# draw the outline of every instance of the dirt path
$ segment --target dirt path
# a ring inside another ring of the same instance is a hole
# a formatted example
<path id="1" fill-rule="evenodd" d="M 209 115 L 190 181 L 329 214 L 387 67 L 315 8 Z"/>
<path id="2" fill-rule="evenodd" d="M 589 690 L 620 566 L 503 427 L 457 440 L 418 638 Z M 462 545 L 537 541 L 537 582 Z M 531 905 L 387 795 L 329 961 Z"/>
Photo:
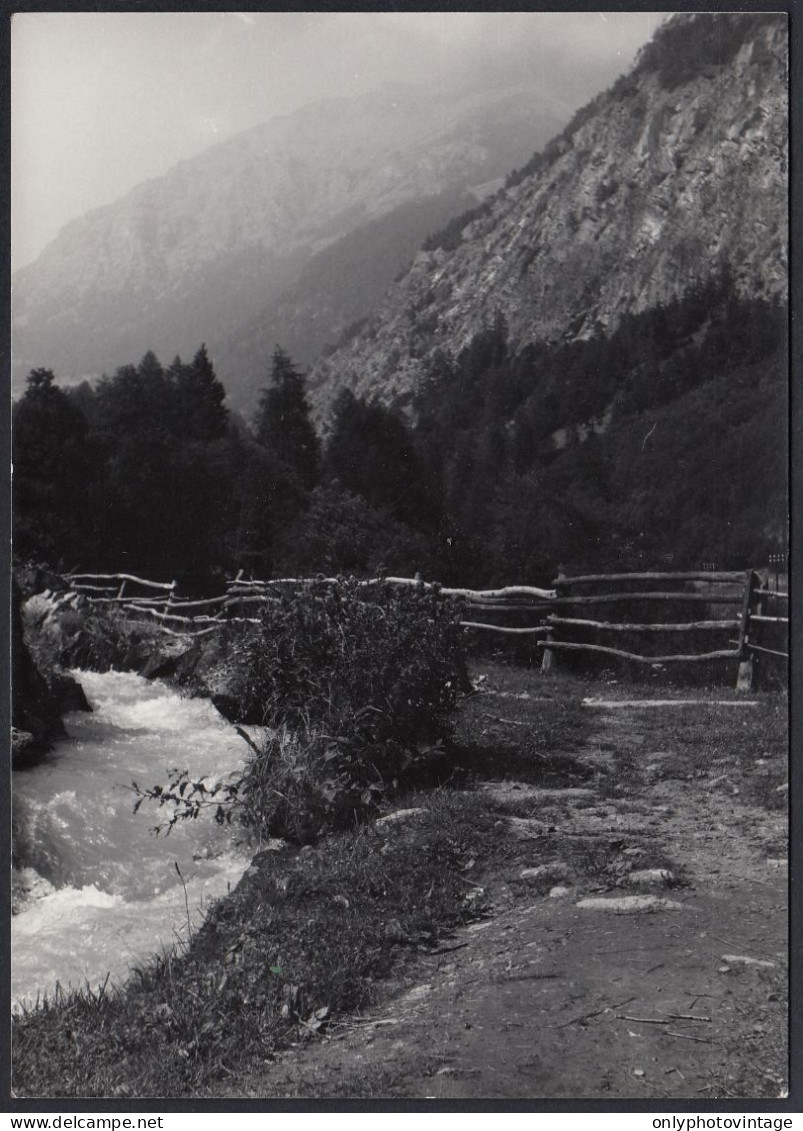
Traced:
<path id="1" fill-rule="evenodd" d="M 666 732 L 654 711 L 626 708 L 615 711 L 594 709 L 594 725 L 580 756 L 600 773 L 591 788 L 539 789 L 520 783 L 484 783 L 502 812 L 503 831 L 521 844 L 515 867 L 482 880 L 494 904 L 494 915 L 459 932 L 437 953 L 415 959 L 394 997 L 367 1016 L 332 1027 L 324 1039 L 303 1043 L 279 1057 L 260 1078 L 232 1081 L 228 1096 L 329 1098 L 361 1096 L 458 1100 L 502 1098 L 666 1098 L 779 1097 L 786 1086 L 786 1026 L 787 892 L 785 811 L 746 801 L 730 763 L 689 770 L 666 744 Z M 542 863 L 545 835 L 565 850 L 548 875 L 521 873 Z"/>

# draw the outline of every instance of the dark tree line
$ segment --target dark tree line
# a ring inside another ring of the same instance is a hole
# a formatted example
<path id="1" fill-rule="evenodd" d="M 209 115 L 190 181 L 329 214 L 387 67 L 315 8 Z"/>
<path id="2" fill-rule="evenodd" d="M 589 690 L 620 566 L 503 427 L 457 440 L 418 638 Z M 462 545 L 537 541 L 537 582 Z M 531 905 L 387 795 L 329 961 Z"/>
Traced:
<path id="1" fill-rule="evenodd" d="M 766 302 L 739 298 L 727 277 L 673 303 L 624 320 L 614 334 L 511 351 L 504 319 L 498 318 L 457 356 L 434 355 L 409 419 L 391 408 L 340 392 L 324 441 L 313 427 L 304 376 L 278 347 L 251 428 L 225 408 L 225 394 L 204 346 L 187 365 L 177 358 L 165 369 L 152 353 L 92 386 L 60 389 L 49 370 L 34 370 L 13 417 L 15 554 L 59 568 L 193 579 L 207 588 L 215 576 L 241 568 L 263 577 L 280 574 L 420 572 L 448 583 L 477 584 L 550 579 L 559 562 L 573 569 L 687 567 L 715 559 L 722 568 L 761 564 L 767 553 L 782 549 L 786 527 L 786 328 L 784 311 Z"/>
<path id="2" fill-rule="evenodd" d="M 210 585 L 218 575 L 242 568 L 262 577 L 285 571 L 361 571 L 407 567 L 428 553 L 426 536 L 438 523 L 421 500 L 424 489 L 413 450 L 412 432 L 397 414 L 342 394 L 331 436 L 324 448 L 312 422 L 304 378 L 285 352 L 277 347 L 252 428 L 226 410 L 225 393 L 203 345 L 189 365 L 177 358 L 165 369 L 152 352 L 93 386 L 60 389 L 51 370 L 33 370 L 13 416 L 14 482 L 14 549 L 16 558 L 34 560 L 65 570 L 133 572 L 150 577 L 186 579 L 187 585 Z"/>
<path id="3" fill-rule="evenodd" d="M 15 553 L 65 568 L 136 571 L 152 576 L 206 574 L 231 567 L 237 557 L 269 564 L 274 530 L 281 512 L 296 514 L 309 473 L 286 447 L 273 451 L 271 417 L 290 424 L 299 411 L 312 439 L 312 467 L 317 459 L 317 442 L 305 408 L 286 404 L 285 368 L 291 364 L 278 350 L 274 362 L 275 385 L 266 394 L 255 436 L 227 412 L 224 391 L 203 345 L 188 365 L 177 358 L 165 369 L 151 351 L 136 365 L 125 366 L 93 388 L 86 383 L 76 389 L 59 389 L 50 370 L 34 370 L 13 416 Z"/>
<path id="4" fill-rule="evenodd" d="M 502 318 L 480 333 L 457 358 L 435 357 L 416 401 L 416 438 L 432 481 L 440 482 L 442 510 L 465 583 L 551 577 L 558 563 L 580 570 L 699 567 L 701 561 L 717 561 L 722 569 L 758 565 L 785 546 L 787 515 L 787 315 L 780 303 L 741 297 L 727 274 L 671 303 L 624 319 L 614 333 L 566 342 L 539 342 L 512 353 Z"/>

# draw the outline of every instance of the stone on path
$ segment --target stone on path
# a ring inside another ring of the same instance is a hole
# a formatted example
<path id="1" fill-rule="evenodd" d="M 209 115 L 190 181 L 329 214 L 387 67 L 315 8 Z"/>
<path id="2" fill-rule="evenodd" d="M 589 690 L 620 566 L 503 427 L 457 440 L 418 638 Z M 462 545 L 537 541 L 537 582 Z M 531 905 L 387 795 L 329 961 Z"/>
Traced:
<path id="1" fill-rule="evenodd" d="M 421 807 L 399 810 L 377 819 L 375 823 L 376 827 L 381 828 L 398 823 L 402 823 L 414 817 L 421 815 L 426 814 L 427 810 Z"/>
<path id="2" fill-rule="evenodd" d="M 756 959 L 748 956 L 738 955 L 721 955 L 722 961 L 726 963 L 730 966 L 738 965 L 765 968 L 774 968 L 776 964 L 772 961 Z"/>
<path id="3" fill-rule="evenodd" d="M 512 835 L 519 839 L 537 839 L 545 835 L 549 832 L 549 826 L 544 822 L 536 819 L 526 818 L 509 817 L 507 820 L 508 828 Z"/>
<path id="4" fill-rule="evenodd" d="M 631 914 L 661 910 L 674 911 L 684 909 L 684 904 L 651 895 L 637 895 L 631 896 L 608 898 L 599 898 L 593 897 L 584 899 L 578 902 L 575 906 L 581 909 L 602 911 L 623 914 Z"/>
<path id="5" fill-rule="evenodd" d="M 631 872 L 627 877 L 627 882 L 632 885 L 641 886 L 646 886 L 654 884 L 669 885 L 674 879 L 674 875 L 670 870 L 654 868 L 655 869 L 644 869 Z"/>
<path id="6" fill-rule="evenodd" d="M 534 786 L 527 783 L 506 782 L 484 782 L 479 784 L 479 790 L 497 799 L 504 801 L 512 800 L 567 801 L 575 800 L 580 801 L 589 800 L 596 797 L 596 790 L 586 787 L 560 787 L 550 788 Z"/>
<path id="7" fill-rule="evenodd" d="M 520 880 L 527 882 L 536 882 L 544 880 L 570 882 L 573 876 L 572 869 L 567 863 L 560 861 L 553 861 L 536 867 L 523 869 L 519 875 Z"/>
<path id="8" fill-rule="evenodd" d="M 590 697 L 586 697 L 580 702 L 583 707 L 610 709 L 679 707 L 700 705 L 705 706 L 754 707 L 758 705 L 758 700 L 721 700 L 699 699 L 655 699 L 633 700 L 606 700 Z"/>

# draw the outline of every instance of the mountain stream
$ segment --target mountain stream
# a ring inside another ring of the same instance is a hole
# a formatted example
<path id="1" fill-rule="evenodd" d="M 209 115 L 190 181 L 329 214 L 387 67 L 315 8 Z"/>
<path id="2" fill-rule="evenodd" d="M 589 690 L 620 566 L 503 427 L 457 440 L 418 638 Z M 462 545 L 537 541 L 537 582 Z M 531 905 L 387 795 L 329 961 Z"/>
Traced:
<path id="1" fill-rule="evenodd" d="M 135 815 L 132 781 L 144 786 L 167 785 L 168 770 L 177 767 L 196 775 L 222 776 L 243 762 L 244 742 L 206 700 L 184 699 L 161 683 L 128 673 L 75 671 L 94 712 L 69 714 L 64 720 L 69 737 L 58 742 L 42 764 L 14 774 L 13 800 L 18 849 L 26 865 L 13 877 L 19 897 L 11 923 L 12 1003 L 31 1002 L 56 986 L 96 986 L 106 979 L 119 984 L 152 954 L 187 940 L 188 932 L 202 921 L 206 908 L 239 880 L 251 856 L 233 828 L 217 825 L 210 814 L 178 823 L 168 837 L 151 831 L 168 813 L 147 800 Z"/>

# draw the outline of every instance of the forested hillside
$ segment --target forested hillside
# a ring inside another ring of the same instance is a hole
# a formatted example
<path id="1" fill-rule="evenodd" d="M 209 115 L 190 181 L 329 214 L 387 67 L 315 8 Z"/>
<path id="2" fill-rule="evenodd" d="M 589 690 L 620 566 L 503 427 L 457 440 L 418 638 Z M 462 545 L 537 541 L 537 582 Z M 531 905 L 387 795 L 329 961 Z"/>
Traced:
<path id="1" fill-rule="evenodd" d="M 152 353 L 93 388 L 62 391 L 48 371 L 34 371 L 14 415 L 15 553 L 63 568 L 137 571 L 209 586 L 214 576 L 243 567 L 257 574 L 402 571 L 465 584 L 549 580 L 559 563 L 574 569 L 698 566 L 703 560 L 738 568 L 786 548 L 786 311 L 767 300 L 738 298 L 727 278 L 663 309 L 626 319 L 615 334 L 567 344 L 510 350 L 503 320 L 475 337 L 456 359 L 433 357 L 410 417 L 342 390 L 323 443 L 311 423 L 304 378 L 286 353 L 277 349 L 253 432 L 224 408 L 224 390 L 203 347 L 188 366 L 177 359 L 165 370 Z"/>
<path id="2" fill-rule="evenodd" d="M 428 205 L 404 205 L 409 213 L 396 229 L 391 214 L 318 254 L 277 324 L 284 347 L 249 382 L 262 387 L 256 417 L 247 423 L 229 410 L 211 358 L 203 346 L 190 364 L 161 365 L 153 351 L 92 386 L 61 390 L 50 370 L 34 369 L 14 417 L 15 551 L 63 568 L 131 570 L 165 578 L 247 569 L 255 574 L 402 571 L 462 584 L 550 580 L 559 565 L 574 569 L 758 565 L 786 547 L 787 327 L 786 296 L 786 23 L 780 15 L 678 15 L 662 27 L 630 72 L 576 115 L 570 126 L 489 199 L 429 233 L 411 268 L 391 287 L 374 316 L 358 315 L 386 283 L 390 245 L 431 216 Z M 319 314 L 323 325 L 352 322 L 305 378 L 288 347 Z M 337 284 L 357 272 L 362 284 L 350 292 Z M 264 343 L 265 328 L 255 321 L 251 332 Z"/>

